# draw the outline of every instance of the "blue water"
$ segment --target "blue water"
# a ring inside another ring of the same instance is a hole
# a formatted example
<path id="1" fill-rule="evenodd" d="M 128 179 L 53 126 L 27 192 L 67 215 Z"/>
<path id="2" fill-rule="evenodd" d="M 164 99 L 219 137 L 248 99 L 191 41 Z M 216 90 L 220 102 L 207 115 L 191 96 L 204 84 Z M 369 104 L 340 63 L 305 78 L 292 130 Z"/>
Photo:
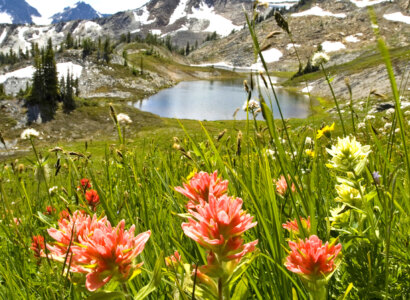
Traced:
<path id="1" fill-rule="evenodd" d="M 200 81 L 190 81 L 182 82 L 173 87 L 161 91 L 145 100 L 128 103 L 139 109 L 156 114 L 162 117 L 185 119 L 208 120 L 233 120 L 235 111 L 239 108 L 237 113 L 235 119 L 240 120 L 246 119 L 246 114 L 242 109 L 247 97 L 243 87 L 243 80 L 235 80 L 209 81 L 204 80 Z M 309 115 L 309 102 L 306 96 L 286 91 L 282 89 L 276 89 L 282 111 L 284 118 L 303 118 Z M 275 118 L 279 118 L 279 113 L 275 104 L 274 106 L 274 114 Z M 257 93 L 252 98 L 257 99 Z M 261 113 L 257 119 L 262 119 Z M 270 101 L 265 97 L 266 103 Z"/>

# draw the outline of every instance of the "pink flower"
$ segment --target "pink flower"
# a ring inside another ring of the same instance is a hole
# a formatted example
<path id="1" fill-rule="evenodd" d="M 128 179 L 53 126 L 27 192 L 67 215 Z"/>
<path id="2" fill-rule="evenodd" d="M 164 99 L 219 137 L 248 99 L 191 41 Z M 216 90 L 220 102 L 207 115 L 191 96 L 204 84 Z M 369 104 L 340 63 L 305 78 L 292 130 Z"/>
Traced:
<path id="1" fill-rule="evenodd" d="M 297 235 L 301 234 L 300 233 L 297 221 L 294 219 L 293 221 L 289 221 L 284 224 L 282 224 L 282 227 L 288 230 L 288 231 Z M 307 219 L 300 217 L 300 221 L 302 226 L 307 234 L 309 233 L 311 225 L 310 222 L 310 215 Z"/>
<path id="2" fill-rule="evenodd" d="M 283 196 L 285 195 L 288 189 L 288 186 L 285 178 L 282 174 L 281 176 L 278 180 L 274 180 L 274 181 L 276 184 L 276 189 L 279 194 Z M 292 192 L 295 192 L 296 188 L 293 182 L 291 188 Z M 290 177 L 288 174 L 288 178 L 290 181 Z"/>
<path id="3" fill-rule="evenodd" d="M 176 250 L 174 253 L 174 255 L 169 256 L 165 258 L 165 262 L 167 267 L 170 267 L 172 265 L 176 265 L 180 263 L 181 261 L 181 257 L 178 251 Z"/>
<path id="4" fill-rule="evenodd" d="M 210 174 L 203 172 L 196 173 L 190 180 L 188 183 L 184 183 L 182 187 L 175 187 L 175 190 L 191 200 L 187 203 L 187 209 L 193 209 L 196 205 L 200 204 L 202 205 L 207 202 L 210 194 L 214 194 L 218 198 L 225 194 L 227 190 L 229 181 L 218 178 L 217 171 L 213 172 L 215 173 Z"/>
<path id="5" fill-rule="evenodd" d="M 194 217 L 188 219 L 188 223 L 182 223 L 182 229 L 186 235 L 207 249 L 211 251 L 224 261 L 242 258 L 245 254 L 254 250 L 255 246 L 258 242 L 257 240 L 247 244 L 243 244 L 242 234 L 249 229 L 257 225 L 256 221 L 252 223 L 253 217 L 242 210 L 243 201 L 239 198 L 234 198 L 224 195 L 219 198 L 212 194 L 209 194 L 209 202 L 202 206 L 198 205 L 195 210 L 189 209 L 190 214 Z"/>
<path id="6" fill-rule="evenodd" d="M 86 286 L 89 291 L 94 291 L 107 283 L 114 277 L 118 280 L 125 281 L 132 275 L 133 271 L 139 268 L 144 263 L 134 264 L 134 260 L 143 250 L 151 234 L 150 230 L 134 237 L 135 226 L 133 225 L 128 231 L 124 229 L 125 225 L 125 221 L 123 220 L 113 229 L 108 221 L 104 226 L 100 226 L 94 230 L 93 235 L 84 240 L 82 244 L 86 245 L 86 248 L 81 247 L 75 249 L 74 254 L 79 257 L 81 264 L 85 265 L 89 272 L 86 277 Z"/>
<path id="7" fill-rule="evenodd" d="M 289 241 L 289 246 L 292 250 L 286 260 L 285 265 L 289 271 L 302 275 L 305 278 L 312 281 L 314 280 L 321 279 L 334 271 L 336 267 L 335 260 L 339 257 L 342 246 L 340 243 L 335 245 L 337 240 L 330 244 L 327 241 L 325 245 L 322 245 L 322 241 L 317 236 L 313 235 L 303 241 L 304 240 L 298 240 L 297 242 Z"/>
<path id="8" fill-rule="evenodd" d="M 134 224 L 128 231 L 124 230 L 125 222 L 123 219 L 114 229 L 106 217 L 98 220 L 96 214 L 92 217 L 80 211 L 76 211 L 66 219 L 60 219 L 59 224 L 59 229 L 52 228 L 48 230 L 49 235 L 57 241 L 53 245 L 47 244 L 47 247 L 50 252 L 50 257 L 55 260 L 64 262 L 68 252 L 72 255 L 67 257 L 71 260 L 70 272 L 86 273 L 86 288 L 90 291 L 94 291 L 107 283 L 112 279 L 124 281 L 131 276 L 133 271 L 140 267 L 142 264 L 134 264 L 134 260 L 142 251 L 151 233 L 150 231 L 142 233 L 135 237 L 134 234 L 135 228 Z"/>
<path id="9" fill-rule="evenodd" d="M 46 249 L 45 248 L 44 237 L 40 235 L 38 235 L 32 237 L 32 241 L 30 249 L 34 252 L 34 256 L 37 258 L 40 258 L 42 250 Z"/>

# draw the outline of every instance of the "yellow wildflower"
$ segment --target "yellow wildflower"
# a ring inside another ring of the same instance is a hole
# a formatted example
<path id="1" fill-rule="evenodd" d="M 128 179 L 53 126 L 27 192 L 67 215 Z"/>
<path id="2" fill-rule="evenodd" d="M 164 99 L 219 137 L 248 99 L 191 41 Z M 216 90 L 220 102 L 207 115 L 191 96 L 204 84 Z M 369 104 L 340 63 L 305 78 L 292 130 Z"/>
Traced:
<path id="1" fill-rule="evenodd" d="M 316 155 L 315 151 L 310 149 L 306 149 L 305 152 L 306 154 L 312 158 L 314 158 Z"/>
<path id="2" fill-rule="evenodd" d="M 327 125 L 317 131 L 316 139 L 319 139 L 324 135 L 329 138 L 330 136 L 330 131 L 334 131 L 335 123 L 334 123 L 330 126 Z"/>

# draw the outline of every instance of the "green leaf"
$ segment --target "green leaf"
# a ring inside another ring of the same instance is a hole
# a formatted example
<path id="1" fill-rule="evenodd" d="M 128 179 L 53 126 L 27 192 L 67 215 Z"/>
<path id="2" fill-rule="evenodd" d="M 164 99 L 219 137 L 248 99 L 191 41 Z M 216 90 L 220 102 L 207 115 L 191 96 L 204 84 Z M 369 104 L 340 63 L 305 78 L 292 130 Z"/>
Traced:
<path id="1" fill-rule="evenodd" d="M 245 278 L 247 277 L 242 277 L 241 281 L 238 284 L 235 289 L 234 293 L 232 297 L 232 300 L 238 300 L 247 299 L 248 293 L 248 280 Z"/>
<path id="2" fill-rule="evenodd" d="M 259 255 L 259 254 L 258 250 L 254 250 L 256 251 L 254 252 L 249 256 L 242 258 L 241 262 L 238 264 L 233 272 L 233 273 L 228 279 L 229 285 L 232 285 L 236 281 L 241 278 L 244 273 L 245 273 L 247 269 L 251 264 Z"/>
<path id="3" fill-rule="evenodd" d="M 156 262 L 151 280 L 148 285 L 144 286 L 138 293 L 134 298 L 134 300 L 141 300 L 145 298 L 151 293 L 160 285 L 161 281 L 161 274 L 162 276 L 161 270 L 164 260 L 164 255 L 162 251 Z"/>
<path id="4" fill-rule="evenodd" d="M 37 213 L 40 220 L 41 221 L 51 227 L 53 222 L 51 218 L 38 211 Z"/>
<path id="5" fill-rule="evenodd" d="M 122 292 L 116 291 L 118 292 L 112 292 L 102 291 L 93 294 L 86 299 L 89 300 L 103 300 L 126 299 L 125 294 Z"/>

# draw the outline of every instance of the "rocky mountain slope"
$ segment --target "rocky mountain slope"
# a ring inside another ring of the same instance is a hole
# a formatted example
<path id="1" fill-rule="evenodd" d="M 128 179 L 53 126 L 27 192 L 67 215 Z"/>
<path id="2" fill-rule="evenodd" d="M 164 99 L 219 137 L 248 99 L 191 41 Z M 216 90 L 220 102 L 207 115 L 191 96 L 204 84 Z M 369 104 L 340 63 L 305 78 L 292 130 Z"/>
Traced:
<path id="1" fill-rule="evenodd" d="M 66 7 L 63 12 L 58 13 L 54 14 L 51 18 L 53 24 L 61 22 L 66 22 L 76 20 L 90 20 L 104 17 L 104 15 L 98 12 L 90 5 L 84 2 L 80 1 L 71 7 Z"/>
<path id="2" fill-rule="evenodd" d="M 129 32 L 142 35 L 150 33 L 163 37 L 170 34 L 176 43 L 185 46 L 187 41 L 193 43 L 203 41 L 207 34 L 215 32 L 224 37 L 233 31 L 242 29 L 245 23 L 242 11 L 242 6 L 249 8 L 251 4 L 246 0 L 232 0 L 228 1 L 218 0 L 168 0 L 164 1 L 152 0 L 141 8 L 118 13 L 108 17 L 96 19 L 92 21 L 84 20 L 77 20 L 44 26 L 28 25 L 13 26 L 9 25 L 0 25 L 0 51 L 7 52 L 11 48 L 15 50 L 30 48 L 33 41 L 41 46 L 51 37 L 54 44 L 59 44 L 67 33 L 71 32 L 73 36 L 90 37 L 95 38 L 99 36 L 110 36 L 117 39 L 121 34 Z M 55 20 L 59 19 L 64 20 L 62 15 L 56 15 Z M 66 18 L 72 10 L 67 10 Z"/>
<path id="3" fill-rule="evenodd" d="M 333 1 L 324 0 L 320 1 L 304 1 L 308 4 L 300 5 L 284 15 L 288 22 L 295 44 L 293 45 L 288 35 L 281 29 L 277 25 L 273 17 L 257 25 L 257 34 L 264 56 L 272 71 L 297 72 L 299 65 L 295 49 L 304 65 L 314 52 L 321 48 L 331 57 L 328 67 L 338 65 L 352 65 L 348 68 L 344 68 L 345 72 L 337 75 L 334 81 L 343 93 L 344 97 L 348 96 L 343 78 L 354 71 L 360 81 L 355 83 L 354 93 L 356 97 L 367 97 L 369 89 L 363 89 L 362 86 L 373 86 L 386 93 L 389 85 L 386 73 L 380 73 L 380 61 L 375 61 L 374 54 L 377 53 L 374 33 L 371 24 L 366 4 L 371 4 L 375 3 L 374 7 L 381 35 L 385 37 L 390 48 L 395 49 L 403 49 L 402 55 L 396 60 L 397 72 L 400 80 L 402 75 L 406 76 L 405 67 L 410 59 L 409 54 L 404 49 L 408 49 L 410 42 L 410 1 L 406 0 L 391 1 L 359 1 L 347 0 Z M 255 61 L 251 37 L 246 29 L 219 40 L 205 43 L 197 50 L 191 53 L 189 57 L 194 64 L 213 65 L 222 67 L 258 69 L 262 67 L 260 61 Z M 325 83 L 319 80 L 311 86 L 312 93 L 328 95 Z M 354 64 L 366 61 L 370 62 L 360 68 L 355 68 Z M 276 32 L 272 37 L 266 38 L 271 32 Z M 367 76 L 366 72 L 376 76 Z M 376 86 L 375 77 L 379 80 Z"/>
<path id="4" fill-rule="evenodd" d="M 24 0 L 0 0 L 0 23 L 26 24 L 30 24 L 33 23 L 33 17 L 41 17 L 40 13 L 35 8 L 31 6 Z"/>

